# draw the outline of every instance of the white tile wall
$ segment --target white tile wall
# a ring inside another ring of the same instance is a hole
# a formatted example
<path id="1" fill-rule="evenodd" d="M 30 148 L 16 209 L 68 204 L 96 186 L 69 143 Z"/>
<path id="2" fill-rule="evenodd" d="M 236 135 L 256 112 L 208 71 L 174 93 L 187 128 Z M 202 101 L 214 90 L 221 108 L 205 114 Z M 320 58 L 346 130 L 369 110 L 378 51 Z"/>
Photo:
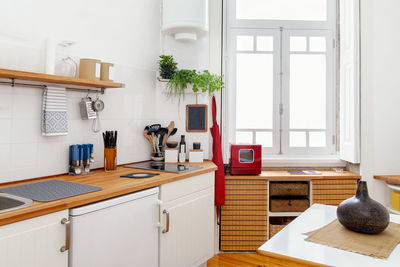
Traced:
<path id="1" fill-rule="evenodd" d="M 2 7 L 6 14 L 21 14 L 17 16 L 2 15 L 0 27 L 0 68 L 6 68 L 37 72 L 44 72 L 44 44 L 47 37 L 63 40 L 72 40 L 78 43 L 69 51 L 75 58 L 90 57 L 115 63 L 115 80 L 125 83 L 126 87 L 119 89 L 108 89 L 101 98 L 105 103 L 105 110 L 99 114 L 103 130 L 118 130 L 118 164 L 146 160 L 150 158 L 150 146 L 143 136 L 143 129 L 147 124 L 158 123 L 167 126 L 172 119 L 179 131 L 171 140 L 179 140 L 181 134 L 186 134 L 188 147 L 195 141 L 202 141 L 206 156 L 208 153 L 209 133 L 193 134 L 185 133 L 185 105 L 197 102 L 193 94 L 180 103 L 176 100 L 167 98 L 156 79 L 157 63 L 160 50 L 159 16 L 160 12 L 159 0 L 116 0 L 111 3 L 107 0 L 71 0 L 63 4 L 62 8 L 53 0 L 37 0 L 34 5 L 30 0 L 20 0 L 17 5 L 14 0 L 3 0 Z M 0 85 L 0 183 L 5 182 L 63 173 L 67 172 L 69 145 L 80 143 L 93 143 L 95 158 L 94 168 L 103 167 L 103 146 L 101 133 L 93 133 L 91 129 L 92 121 L 81 121 L 78 104 L 85 93 L 68 91 L 68 112 L 69 132 L 67 136 L 46 137 L 41 135 L 40 126 L 42 91 L 38 89 L 4 86 Z M 208 60 L 208 37 L 197 43 L 185 45 L 171 40 L 163 44 L 165 53 L 172 53 L 180 63 L 180 68 L 207 68 Z M 21 6 L 26 10 L 21 13 Z"/>

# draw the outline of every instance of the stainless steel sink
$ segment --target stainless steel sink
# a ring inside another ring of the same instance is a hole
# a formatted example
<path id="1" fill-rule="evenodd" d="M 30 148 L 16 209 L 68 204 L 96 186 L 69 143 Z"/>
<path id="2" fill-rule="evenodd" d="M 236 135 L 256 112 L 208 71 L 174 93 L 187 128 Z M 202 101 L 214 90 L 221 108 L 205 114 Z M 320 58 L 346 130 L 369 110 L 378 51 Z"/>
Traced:
<path id="1" fill-rule="evenodd" d="M 0 213 L 27 207 L 33 204 L 33 200 L 25 198 L 5 193 L 0 193 Z"/>

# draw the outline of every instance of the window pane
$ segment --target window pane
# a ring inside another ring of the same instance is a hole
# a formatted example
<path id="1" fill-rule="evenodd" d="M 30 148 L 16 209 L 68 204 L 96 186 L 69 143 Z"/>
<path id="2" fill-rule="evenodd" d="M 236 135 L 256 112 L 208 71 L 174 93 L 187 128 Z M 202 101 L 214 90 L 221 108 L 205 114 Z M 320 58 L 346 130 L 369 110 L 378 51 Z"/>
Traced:
<path id="1" fill-rule="evenodd" d="M 295 52 L 302 52 L 307 51 L 307 37 L 303 37 L 293 36 L 295 37 L 290 37 L 290 51 Z"/>
<path id="2" fill-rule="evenodd" d="M 309 146 L 312 147 L 325 147 L 326 145 L 326 133 L 324 132 L 309 132 Z"/>
<path id="3" fill-rule="evenodd" d="M 310 37 L 310 51 L 313 52 L 325 52 L 326 50 L 326 38 L 324 37 Z"/>
<path id="4" fill-rule="evenodd" d="M 272 129 L 273 121 L 273 54 L 237 54 L 237 68 L 236 108 L 236 128 L 241 129 Z"/>
<path id="5" fill-rule="evenodd" d="M 268 20 L 295 20 L 318 21 L 327 21 L 327 0 L 236 0 L 236 18 L 239 19 Z"/>
<path id="6" fill-rule="evenodd" d="M 253 133 L 251 132 L 236 132 L 236 143 L 239 144 L 252 144 L 253 142 Z"/>
<path id="7" fill-rule="evenodd" d="M 273 145 L 273 137 L 272 132 L 256 132 L 256 143 L 262 145 L 262 147 L 272 147 Z"/>
<path id="8" fill-rule="evenodd" d="M 271 36 L 257 36 L 257 51 L 273 51 L 273 37 Z"/>
<path id="9" fill-rule="evenodd" d="M 253 46 L 254 48 L 253 41 L 253 36 L 237 36 L 237 51 L 253 51 Z"/>
<path id="10" fill-rule="evenodd" d="M 306 132 L 290 132 L 290 138 L 289 143 L 290 147 L 306 147 Z"/>
<path id="11" fill-rule="evenodd" d="M 326 55 L 318 55 L 292 54 L 290 57 L 290 129 L 326 129 Z"/>

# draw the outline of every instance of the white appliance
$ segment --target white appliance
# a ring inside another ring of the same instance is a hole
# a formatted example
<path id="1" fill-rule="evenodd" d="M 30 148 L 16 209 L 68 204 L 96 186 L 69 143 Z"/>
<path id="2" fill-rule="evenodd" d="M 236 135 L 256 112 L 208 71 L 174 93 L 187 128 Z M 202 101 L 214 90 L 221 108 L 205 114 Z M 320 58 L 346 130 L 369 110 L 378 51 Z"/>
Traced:
<path id="1" fill-rule="evenodd" d="M 102 267 L 145 267 L 158 267 L 158 188 L 153 188 L 147 190 L 76 208 L 70 210 L 71 232 L 71 244 L 69 254 L 69 267 L 87 267 L 91 266 Z"/>
<path id="2" fill-rule="evenodd" d="M 208 16 L 208 0 L 163 0 L 162 5 L 163 15 L 162 22 L 162 29 L 164 33 L 173 35 L 176 40 L 197 40 L 199 36 L 203 35 L 207 32 L 209 27 Z"/>

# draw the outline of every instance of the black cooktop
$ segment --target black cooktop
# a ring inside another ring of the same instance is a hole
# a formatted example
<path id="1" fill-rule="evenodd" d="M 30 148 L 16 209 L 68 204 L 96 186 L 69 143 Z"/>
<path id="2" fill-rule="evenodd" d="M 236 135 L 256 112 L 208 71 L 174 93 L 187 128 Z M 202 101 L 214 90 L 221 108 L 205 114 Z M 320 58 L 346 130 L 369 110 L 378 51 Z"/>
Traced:
<path id="1" fill-rule="evenodd" d="M 128 165 L 126 165 L 123 167 L 151 170 L 155 170 L 168 172 L 177 173 L 182 173 L 198 169 L 200 169 L 203 167 L 197 166 L 178 164 L 171 164 L 160 162 L 151 161 L 149 162 L 145 162 Z"/>

